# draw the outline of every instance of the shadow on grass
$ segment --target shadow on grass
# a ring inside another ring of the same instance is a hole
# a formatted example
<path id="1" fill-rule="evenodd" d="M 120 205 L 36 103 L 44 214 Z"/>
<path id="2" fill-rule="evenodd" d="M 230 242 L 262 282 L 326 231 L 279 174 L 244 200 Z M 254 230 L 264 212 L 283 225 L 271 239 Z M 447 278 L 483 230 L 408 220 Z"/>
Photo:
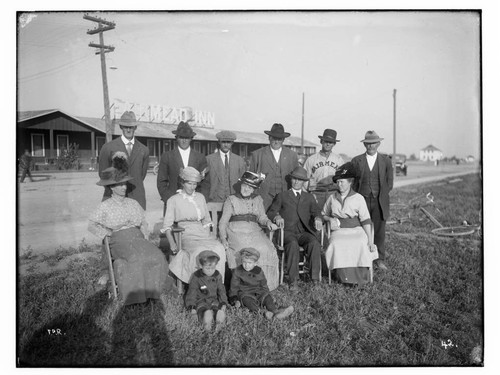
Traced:
<path id="1" fill-rule="evenodd" d="M 113 322 L 113 331 L 111 359 L 109 363 L 115 366 L 171 366 L 173 362 L 172 346 L 170 340 L 169 335 L 164 322 L 165 311 L 161 301 L 149 299 L 147 303 L 127 306 L 122 306 L 115 318 Z"/>
<path id="2" fill-rule="evenodd" d="M 76 366 L 84 364 L 90 365 L 105 362 L 106 351 L 104 344 L 106 340 L 107 333 L 95 323 L 95 318 L 100 315 L 107 305 L 109 300 L 107 291 L 103 290 L 91 296 L 86 302 L 81 314 L 70 313 L 59 315 L 33 333 L 19 358 L 19 367 L 41 367 Z"/>

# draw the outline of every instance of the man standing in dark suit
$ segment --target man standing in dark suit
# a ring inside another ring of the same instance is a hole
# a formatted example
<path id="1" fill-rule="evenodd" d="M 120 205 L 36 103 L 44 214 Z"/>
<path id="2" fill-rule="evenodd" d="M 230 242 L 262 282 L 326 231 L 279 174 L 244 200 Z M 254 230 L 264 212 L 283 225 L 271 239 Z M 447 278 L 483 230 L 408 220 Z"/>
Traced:
<path id="1" fill-rule="evenodd" d="M 176 138 L 177 145 L 174 149 L 163 153 L 160 160 L 157 178 L 157 189 L 164 203 L 164 210 L 163 214 L 165 215 L 167 201 L 180 187 L 178 178 L 180 170 L 188 166 L 194 167 L 205 177 L 207 165 L 207 161 L 205 156 L 199 152 L 193 150 L 190 146 L 191 141 L 196 134 L 188 123 L 181 121 L 178 125 L 177 130 L 172 131 Z M 205 178 L 197 187 L 197 191 L 201 192 L 207 200 L 209 188 L 208 183 Z"/>
<path id="2" fill-rule="evenodd" d="M 289 137 L 291 133 L 285 132 L 282 124 L 274 123 L 270 131 L 264 131 L 269 137 L 270 145 L 257 150 L 252 153 L 250 166 L 249 170 L 255 173 L 263 173 L 266 177 L 260 187 L 259 192 L 264 202 L 264 208 L 267 210 L 276 195 L 288 189 L 288 184 L 285 178 L 298 165 L 298 157 L 297 153 L 287 148 L 282 147 L 285 138 Z"/>
<path id="3" fill-rule="evenodd" d="M 374 262 L 375 267 L 384 270 L 388 270 L 384 262 L 385 258 L 385 224 L 389 217 L 389 193 L 393 187 L 393 169 L 391 161 L 388 157 L 377 152 L 380 142 L 384 138 L 380 138 L 375 131 L 368 131 L 362 141 L 366 149 L 366 153 L 357 156 L 352 159 L 352 163 L 356 166 L 360 175 L 357 185 L 353 188 L 364 197 L 367 204 L 374 227 L 374 242 L 378 249 L 379 255 L 379 259 Z"/>
<path id="4" fill-rule="evenodd" d="M 292 189 L 280 193 L 276 196 L 271 205 L 268 212 L 268 217 L 280 227 L 284 229 L 284 242 L 286 267 L 291 290 L 298 290 L 297 282 L 299 277 L 299 246 L 304 248 L 310 267 L 310 275 L 314 283 L 319 282 L 320 268 L 321 246 L 318 240 L 317 233 L 322 227 L 321 211 L 313 195 L 302 190 L 304 183 L 308 180 L 306 170 L 302 167 L 298 166 L 290 173 Z M 311 225 L 314 221 L 314 227 Z"/>
<path id="5" fill-rule="evenodd" d="M 147 174 L 149 159 L 149 149 L 135 138 L 135 133 L 138 124 L 134 112 L 130 111 L 126 111 L 122 115 L 119 121 L 119 125 L 122 132 L 122 136 L 104 144 L 99 155 L 99 175 L 102 179 L 102 172 L 113 165 L 112 160 L 116 152 L 120 151 L 126 154 L 129 168 L 129 175 L 134 179 L 127 182 L 127 197 L 136 200 L 145 211 L 146 209 L 146 201 L 145 190 L 143 182 Z M 111 189 L 106 185 L 103 200 L 105 200 L 111 197 Z"/>
<path id="6" fill-rule="evenodd" d="M 242 157 L 231 152 L 231 148 L 237 136 L 232 132 L 228 131 L 222 131 L 215 134 L 218 140 L 219 150 L 207 156 L 208 172 L 208 177 L 210 184 L 210 191 L 208 201 L 215 202 L 224 202 L 228 196 L 235 193 L 233 186 L 243 174 L 246 170 L 246 163 Z"/>

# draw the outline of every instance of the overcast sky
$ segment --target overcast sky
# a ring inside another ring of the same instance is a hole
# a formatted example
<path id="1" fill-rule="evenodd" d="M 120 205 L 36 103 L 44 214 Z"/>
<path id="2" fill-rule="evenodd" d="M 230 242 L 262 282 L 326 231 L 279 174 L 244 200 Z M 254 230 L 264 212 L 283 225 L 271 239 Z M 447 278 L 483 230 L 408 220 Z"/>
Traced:
<path id="1" fill-rule="evenodd" d="M 116 29 L 104 33 L 105 44 L 115 46 L 115 51 L 107 55 L 109 97 L 131 102 L 179 107 L 188 106 L 198 110 L 214 112 L 216 128 L 262 132 L 269 129 L 274 122 L 281 122 L 288 132 L 301 137 L 302 96 L 305 92 L 305 139 L 315 142 L 326 127 L 336 129 L 340 140 L 334 151 L 352 156 L 364 151 L 360 141 L 367 130 L 374 130 L 385 139 L 380 151 L 393 152 L 393 90 L 397 89 L 396 100 L 397 151 L 409 155 L 430 144 L 442 150 L 445 156 L 480 156 L 480 20 L 477 12 L 336 12 L 330 11 L 250 12 L 202 12 L 90 13 L 116 23 Z M 87 44 L 99 41 L 98 35 L 87 35 L 87 30 L 95 28 L 97 24 L 83 19 L 83 13 L 52 13 L 26 13 L 18 33 L 18 110 L 56 109 L 78 116 L 102 117 L 104 113 L 100 59 Z"/>

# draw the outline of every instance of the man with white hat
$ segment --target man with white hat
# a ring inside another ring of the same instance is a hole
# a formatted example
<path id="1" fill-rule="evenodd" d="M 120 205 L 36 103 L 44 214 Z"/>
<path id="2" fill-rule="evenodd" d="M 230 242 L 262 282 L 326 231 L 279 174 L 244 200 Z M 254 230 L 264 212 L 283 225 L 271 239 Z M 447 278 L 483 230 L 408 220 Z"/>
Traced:
<path id="1" fill-rule="evenodd" d="M 235 193 L 234 185 L 246 170 L 246 165 L 245 161 L 242 157 L 231 152 L 231 148 L 236 138 L 236 134 L 230 131 L 223 130 L 216 134 L 218 141 L 218 150 L 207 156 L 208 172 L 207 178 L 210 180 L 210 189 L 208 201 L 215 202 L 224 202 L 228 196 Z"/>
<path id="2" fill-rule="evenodd" d="M 374 262 L 374 266 L 382 270 L 387 270 L 387 266 L 384 262 L 385 258 L 385 224 L 389 217 L 389 193 L 393 187 L 393 169 L 391 161 L 388 156 L 381 154 L 377 152 L 380 142 L 384 138 L 380 138 L 375 131 L 367 131 L 365 137 L 362 141 L 366 149 L 366 153 L 357 156 L 352 159 L 352 163 L 356 166 L 360 174 L 359 180 L 354 189 L 365 198 L 374 228 L 374 242 L 378 249 L 379 259 Z"/>
<path id="3" fill-rule="evenodd" d="M 121 152 L 126 155 L 129 168 L 128 173 L 134 179 L 127 182 L 127 197 L 136 200 L 145 211 L 146 209 L 146 201 L 145 190 L 143 182 L 147 174 L 149 159 L 149 149 L 135 138 L 135 133 L 138 124 L 134 112 L 130 111 L 125 111 L 122 115 L 119 121 L 119 125 L 122 132 L 121 136 L 103 145 L 99 154 L 99 177 L 102 177 L 103 171 L 113 165 L 113 157 L 117 152 Z M 107 186 L 105 186 L 103 201 L 111 197 L 111 189 Z"/>

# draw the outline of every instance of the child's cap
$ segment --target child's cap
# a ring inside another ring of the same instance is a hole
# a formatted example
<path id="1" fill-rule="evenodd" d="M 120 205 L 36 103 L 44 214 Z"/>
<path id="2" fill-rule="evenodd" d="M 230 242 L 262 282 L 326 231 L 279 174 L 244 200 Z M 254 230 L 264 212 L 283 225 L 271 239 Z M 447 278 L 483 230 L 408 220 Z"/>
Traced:
<path id="1" fill-rule="evenodd" d="M 198 256 L 198 262 L 203 265 L 205 263 L 209 260 L 211 261 L 215 261 L 216 259 L 217 263 L 220 259 L 219 255 L 216 253 L 210 250 L 203 250 Z"/>
<path id="2" fill-rule="evenodd" d="M 249 259 L 255 261 L 256 261 L 260 258 L 260 254 L 256 249 L 251 247 L 247 247 L 240 250 L 240 255 L 242 260 L 245 259 Z"/>

